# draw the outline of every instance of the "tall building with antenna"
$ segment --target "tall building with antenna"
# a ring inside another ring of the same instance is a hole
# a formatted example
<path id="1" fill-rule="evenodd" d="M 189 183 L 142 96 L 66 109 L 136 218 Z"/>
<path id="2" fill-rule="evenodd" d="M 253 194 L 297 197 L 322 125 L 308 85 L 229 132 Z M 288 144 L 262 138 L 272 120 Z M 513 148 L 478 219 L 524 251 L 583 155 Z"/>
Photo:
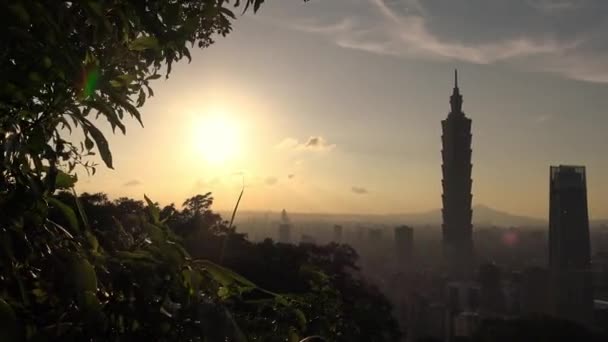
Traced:
<path id="1" fill-rule="evenodd" d="M 455 83 L 450 100 L 451 110 L 446 119 L 442 121 L 442 188 L 443 192 L 442 197 L 443 208 L 442 213 L 443 223 L 442 227 L 443 241 L 443 252 L 448 270 L 452 273 L 461 274 L 470 272 L 473 268 L 472 213 L 472 195 L 471 191 L 472 185 L 471 173 L 472 169 L 471 158 L 472 153 L 471 146 L 472 137 L 471 132 L 471 126 L 472 120 L 468 118 L 462 110 L 463 99 L 458 86 L 458 77 L 457 70 L 455 70 Z"/>

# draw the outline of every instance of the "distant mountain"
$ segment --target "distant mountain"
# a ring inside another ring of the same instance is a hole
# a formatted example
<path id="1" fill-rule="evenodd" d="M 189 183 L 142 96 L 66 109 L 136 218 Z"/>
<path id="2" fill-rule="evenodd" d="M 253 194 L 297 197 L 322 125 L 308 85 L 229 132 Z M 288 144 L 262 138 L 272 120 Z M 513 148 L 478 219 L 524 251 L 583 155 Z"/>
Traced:
<path id="1" fill-rule="evenodd" d="M 290 219 L 294 222 L 301 221 L 312 221 L 330 223 L 360 223 L 381 224 L 440 225 L 442 222 L 441 210 L 437 209 L 429 211 L 418 213 L 388 214 L 384 215 L 362 214 L 334 214 L 312 213 L 291 213 L 287 211 Z M 547 220 L 531 217 L 516 215 L 494 209 L 484 205 L 475 205 L 473 208 L 473 221 L 474 225 L 479 226 L 495 225 L 496 226 L 521 226 L 525 227 L 544 226 L 548 224 Z M 278 221 L 280 217 L 280 212 L 244 211 L 237 214 L 237 223 L 255 220 L 255 221 L 266 220 L 270 222 Z M 225 215 L 228 213 L 221 213 Z"/>
<path id="2" fill-rule="evenodd" d="M 490 225 L 501 226 L 524 226 L 526 227 L 547 225 L 547 221 L 542 219 L 532 217 L 522 216 L 512 214 L 494 209 L 484 205 L 475 205 L 473 208 L 473 224 L 477 226 L 486 226 Z M 425 224 L 438 225 L 442 223 L 441 209 L 437 209 L 426 213 L 406 214 L 388 215 L 393 220 L 404 222 L 410 222 L 410 224 Z"/>
<path id="3" fill-rule="evenodd" d="M 545 226 L 548 224 L 548 220 L 525 216 L 516 215 L 501 211 L 482 205 L 476 205 L 473 209 L 474 224 L 479 225 L 488 225 L 511 226 Z"/>

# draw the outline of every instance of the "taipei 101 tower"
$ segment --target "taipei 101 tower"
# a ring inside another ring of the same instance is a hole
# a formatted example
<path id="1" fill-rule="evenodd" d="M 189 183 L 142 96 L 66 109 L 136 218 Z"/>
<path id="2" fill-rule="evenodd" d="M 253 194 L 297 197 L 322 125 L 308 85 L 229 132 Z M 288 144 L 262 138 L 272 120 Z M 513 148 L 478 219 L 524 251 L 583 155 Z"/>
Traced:
<path id="1" fill-rule="evenodd" d="M 442 121 L 442 172 L 443 176 L 442 185 L 443 192 L 442 197 L 443 208 L 442 212 L 443 222 L 442 228 L 443 240 L 443 254 L 449 272 L 455 275 L 466 275 L 473 270 L 472 209 L 472 197 L 471 190 L 472 184 L 471 173 L 472 169 L 471 158 L 472 151 L 471 146 L 471 119 L 467 118 L 462 109 L 463 99 L 458 86 L 458 78 L 457 71 L 455 71 L 455 84 L 450 100 L 451 110 L 446 119 Z"/>

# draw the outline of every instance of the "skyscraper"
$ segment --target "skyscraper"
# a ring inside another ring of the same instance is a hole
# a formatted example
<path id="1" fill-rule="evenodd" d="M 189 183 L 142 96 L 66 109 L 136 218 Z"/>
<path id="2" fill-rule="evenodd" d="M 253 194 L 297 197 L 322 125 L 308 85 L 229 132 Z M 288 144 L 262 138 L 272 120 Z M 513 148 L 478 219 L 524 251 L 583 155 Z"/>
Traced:
<path id="1" fill-rule="evenodd" d="M 281 213 L 281 222 L 280 220 L 279 228 L 278 241 L 282 243 L 290 243 L 291 241 L 291 224 L 289 218 L 285 209 L 283 209 Z"/>
<path id="2" fill-rule="evenodd" d="M 342 243 L 343 229 L 344 228 L 340 225 L 337 225 L 337 224 L 333 226 L 333 242 L 338 243 Z"/>
<path id="3" fill-rule="evenodd" d="M 589 323 L 592 318 L 593 298 L 590 268 L 590 245 L 585 166 L 559 166 L 550 167 L 550 218 L 549 241 L 549 265 L 554 293 L 552 306 L 554 314 L 563 318 L 574 320 L 583 323 Z"/>
<path id="4" fill-rule="evenodd" d="M 443 251 L 447 267 L 452 272 L 460 275 L 471 272 L 473 267 L 472 214 L 471 204 L 472 200 L 471 188 L 472 184 L 471 173 L 472 169 L 471 158 L 471 119 L 467 118 L 462 109 L 463 100 L 458 87 L 458 78 L 457 71 L 455 71 L 455 84 L 450 100 L 451 110 L 446 119 L 442 121 L 442 170 L 443 178 L 442 183 L 443 193 L 442 198 L 443 208 L 442 212 L 443 220 L 442 230 L 443 236 Z"/>
<path id="5" fill-rule="evenodd" d="M 394 232 L 396 255 L 396 262 L 398 269 L 403 270 L 407 270 L 412 266 L 413 262 L 412 258 L 413 256 L 413 228 L 403 225 L 405 226 L 399 226 L 395 228 Z"/>

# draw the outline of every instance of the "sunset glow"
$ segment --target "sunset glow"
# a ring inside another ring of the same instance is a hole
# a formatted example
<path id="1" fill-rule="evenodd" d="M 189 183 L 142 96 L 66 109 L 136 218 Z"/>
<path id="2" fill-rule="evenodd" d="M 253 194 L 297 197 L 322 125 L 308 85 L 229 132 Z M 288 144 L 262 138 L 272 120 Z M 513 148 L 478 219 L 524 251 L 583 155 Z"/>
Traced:
<path id="1" fill-rule="evenodd" d="M 204 161 L 212 165 L 217 166 L 222 163 L 236 159 L 241 153 L 242 149 L 241 136 L 241 132 L 239 123 L 229 115 L 226 111 L 215 109 L 197 119 L 193 125 L 192 139 L 195 152 L 204 159 Z"/>

